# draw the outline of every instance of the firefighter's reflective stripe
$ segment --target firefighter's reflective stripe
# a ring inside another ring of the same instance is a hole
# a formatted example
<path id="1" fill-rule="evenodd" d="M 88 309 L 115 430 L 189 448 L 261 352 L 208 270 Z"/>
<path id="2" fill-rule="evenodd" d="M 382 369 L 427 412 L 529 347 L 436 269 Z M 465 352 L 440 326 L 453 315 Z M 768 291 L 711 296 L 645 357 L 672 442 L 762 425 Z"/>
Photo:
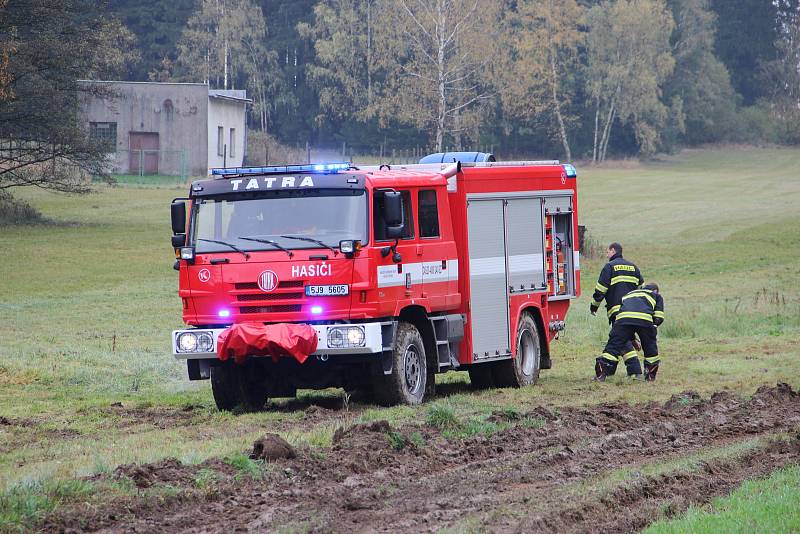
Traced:
<path id="1" fill-rule="evenodd" d="M 654 313 L 654 317 L 663 319 L 664 317 L 664 311 L 660 310 L 656 310 Z"/>
<path id="2" fill-rule="evenodd" d="M 617 362 L 619 361 L 618 357 L 613 355 L 609 353 L 604 352 L 600 357 L 604 359 L 613 362 Z"/>
<path id="3" fill-rule="evenodd" d="M 621 306 L 620 305 L 616 305 L 614 306 L 613 306 L 607 310 L 607 314 L 609 318 L 614 314 L 618 312 Z"/>
<path id="4" fill-rule="evenodd" d="M 602 305 L 602 300 L 599 301 L 595 300 L 594 299 L 592 303 L 595 308 L 596 308 L 600 306 L 601 303 Z"/>
<path id="5" fill-rule="evenodd" d="M 656 301 L 648 292 L 635 290 L 622 297 L 622 302 L 630 298 L 643 297 L 655 308 L 656 304 Z"/>
<path id="6" fill-rule="evenodd" d="M 638 356 L 637 352 L 635 351 L 631 351 L 622 356 L 624 360 L 627 361 Z"/>
<path id="7" fill-rule="evenodd" d="M 619 275 L 611 278 L 611 285 L 615 285 L 615 284 L 624 282 L 636 284 L 638 285 L 640 283 L 638 278 L 634 276 L 623 275 Z"/>
<path id="8" fill-rule="evenodd" d="M 653 318 L 651 314 L 638 312 L 624 311 L 618 314 L 616 318 L 617 321 L 624 319 L 634 319 L 643 320 L 649 322 L 653 322 Z"/>
<path id="9" fill-rule="evenodd" d="M 597 281 L 595 288 L 595 290 L 601 293 L 603 293 L 607 292 L 608 288 L 598 282 Z"/>
<path id="10" fill-rule="evenodd" d="M 661 360 L 661 356 L 659 355 L 654 355 L 656 356 L 652 356 L 646 357 L 644 358 L 644 362 L 648 364 L 651 364 L 659 362 Z"/>

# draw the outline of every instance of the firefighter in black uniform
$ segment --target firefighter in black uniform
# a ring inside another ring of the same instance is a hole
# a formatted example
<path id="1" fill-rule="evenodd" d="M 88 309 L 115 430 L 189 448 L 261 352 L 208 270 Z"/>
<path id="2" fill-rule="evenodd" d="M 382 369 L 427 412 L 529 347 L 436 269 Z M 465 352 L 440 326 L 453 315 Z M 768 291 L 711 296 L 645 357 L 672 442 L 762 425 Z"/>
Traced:
<path id="1" fill-rule="evenodd" d="M 650 381 L 655 380 L 661 358 L 658 351 L 657 342 L 657 326 L 664 321 L 664 304 L 656 283 L 648 283 L 643 288 L 634 290 L 622 297 L 622 303 L 611 330 L 608 341 L 602 355 L 597 358 L 596 369 L 598 380 L 604 380 L 607 375 L 612 374 L 615 368 L 619 357 L 625 349 L 625 346 L 633 340 L 635 335 L 639 335 L 644 353 L 645 380 Z M 613 370 L 610 374 L 607 370 Z"/>
<path id="2" fill-rule="evenodd" d="M 609 324 L 613 326 L 621 305 L 622 297 L 631 291 L 640 287 L 644 280 L 637 266 L 622 257 L 622 246 L 615 242 L 609 245 L 607 251 L 608 262 L 602 269 L 593 294 L 593 301 L 590 306 L 591 315 L 595 315 L 601 303 L 605 299 Z M 612 375 L 615 373 L 618 361 L 624 361 L 629 376 L 637 377 L 642 373 L 638 355 L 631 340 L 625 346 L 621 357 L 606 368 L 604 376 Z M 600 376 L 599 370 L 596 376 Z"/>

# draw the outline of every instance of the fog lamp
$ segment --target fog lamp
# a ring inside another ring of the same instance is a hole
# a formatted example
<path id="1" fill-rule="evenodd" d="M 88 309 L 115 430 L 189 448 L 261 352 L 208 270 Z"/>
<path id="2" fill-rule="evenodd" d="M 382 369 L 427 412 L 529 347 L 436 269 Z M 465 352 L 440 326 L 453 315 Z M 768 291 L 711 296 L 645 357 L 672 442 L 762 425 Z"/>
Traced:
<path id="1" fill-rule="evenodd" d="M 198 338 L 196 334 L 192 332 L 184 332 L 179 335 L 177 344 L 180 352 L 195 352 L 197 348 L 198 344 Z"/>
<path id="2" fill-rule="evenodd" d="M 336 327 L 331 327 L 328 331 L 327 340 L 329 348 L 342 348 L 361 347 L 365 346 L 365 331 L 363 326 L 340 326 Z"/>
<path id="3" fill-rule="evenodd" d="M 193 261 L 195 257 L 195 252 L 193 247 L 181 247 L 180 249 L 181 259 L 188 261 Z"/>
<path id="4" fill-rule="evenodd" d="M 213 338 L 211 334 L 207 332 L 203 332 L 197 335 L 197 352 L 211 352 L 213 348 Z"/>

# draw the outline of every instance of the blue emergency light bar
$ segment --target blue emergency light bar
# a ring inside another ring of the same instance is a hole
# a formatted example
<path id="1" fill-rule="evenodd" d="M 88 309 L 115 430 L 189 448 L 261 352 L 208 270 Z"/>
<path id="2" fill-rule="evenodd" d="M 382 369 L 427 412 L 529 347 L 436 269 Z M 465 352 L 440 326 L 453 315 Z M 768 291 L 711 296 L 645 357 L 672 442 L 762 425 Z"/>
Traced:
<path id="1" fill-rule="evenodd" d="M 574 166 L 570 164 L 564 164 L 563 166 L 566 176 L 570 178 L 576 178 L 577 174 L 577 172 Z"/>
<path id="2" fill-rule="evenodd" d="M 341 170 L 346 170 L 352 167 L 350 163 L 327 163 L 323 164 L 286 165 L 278 166 L 254 167 L 220 168 L 212 169 L 211 174 L 217 176 L 261 175 L 278 174 L 296 174 L 301 173 L 324 174 L 334 174 Z"/>

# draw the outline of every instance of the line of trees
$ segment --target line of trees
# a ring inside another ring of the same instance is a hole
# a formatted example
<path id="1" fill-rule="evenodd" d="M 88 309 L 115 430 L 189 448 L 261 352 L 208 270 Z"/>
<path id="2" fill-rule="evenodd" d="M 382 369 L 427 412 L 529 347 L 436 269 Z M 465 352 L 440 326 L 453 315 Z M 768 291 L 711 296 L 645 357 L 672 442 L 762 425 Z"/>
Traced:
<path id="1" fill-rule="evenodd" d="M 292 13 L 280 2 L 249 0 L 199 0 L 180 34 L 166 70 L 150 72 L 152 79 L 206 80 L 219 87 L 247 88 L 254 99 L 252 126 L 288 142 L 342 143 L 364 147 L 419 145 L 421 135 L 434 149 L 465 148 L 476 144 L 502 146 L 512 152 L 605 160 L 610 153 L 650 155 L 682 145 L 717 141 L 798 143 L 800 0 L 420 0 L 297 0 Z"/>
<path id="2" fill-rule="evenodd" d="M 431 146 L 435 149 L 495 146 L 504 155 L 605 159 L 610 155 L 651 154 L 682 145 L 724 141 L 800 143 L 800 0 L 375 0 L 108 0 L 107 8 L 93 0 L 0 0 L 0 192 L 25 184 L 70 191 L 83 189 L 80 175 L 105 173 L 104 147 L 89 138 L 76 109 L 81 92 L 101 90 L 77 83 L 80 78 L 101 79 L 205 81 L 217 88 L 245 88 L 254 99 L 249 125 L 272 144 L 275 139 L 289 145 L 349 145 L 361 150 Z"/>

